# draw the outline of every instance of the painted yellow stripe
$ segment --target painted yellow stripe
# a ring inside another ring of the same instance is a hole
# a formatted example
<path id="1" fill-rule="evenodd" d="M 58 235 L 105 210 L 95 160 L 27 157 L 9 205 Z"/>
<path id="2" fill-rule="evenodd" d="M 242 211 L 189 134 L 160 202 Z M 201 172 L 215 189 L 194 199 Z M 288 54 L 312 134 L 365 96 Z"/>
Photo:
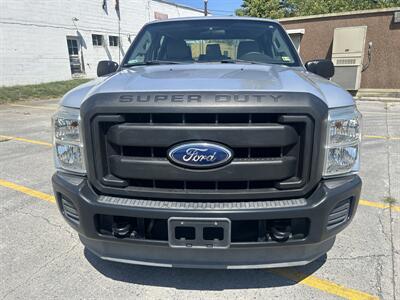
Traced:
<path id="1" fill-rule="evenodd" d="M 30 188 L 13 183 L 2 179 L 0 179 L 0 186 L 2 186 L 13 190 L 18 191 L 41 200 L 47 201 L 55 204 L 55 200 L 54 196 L 38 191 L 34 190 Z"/>
<path id="2" fill-rule="evenodd" d="M 56 111 L 57 109 L 57 104 L 53 106 L 55 107 L 43 106 L 27 105 L 19 104 L 10 104 L 10 106 L 15 107 L 33 108 L 39 109 L 43 109 L 47 110 Z"/>
<path id="3" fill-rule="evenodd" d="M 0 135 L 0 139 L 1 138 L 12 140 L 24 142 L 34 144 L 50 147 L 52 147 L 52 144 L 50 143 L 45 142 L 36 140 L 32 140 L 18 137 L 10 136 Z"/>
<path id="4" fill-rule="evenodd" d="M 316 277 L 311 275 L 307 275 L 292 269 L 275 269 L 270 272 L 279 276 L 287 278 L 295 282 L 317 289 L 325 292 L 331 294 L 347 299 L 362 300 L 371 299 L 379 299 L 378 297 L 356 290 L 348 288 L 330 281 Z"/>
<path id="5" fill-rule="evenodd" d="M 365 135 L 362 137 L 366 138 L 379 139 L 387 139 L 387 137 L 385 136 L 369 135 Z"/>
<path id="6" fill-rule="evenodd" d="M 360 199 L 359 202 L 360 206 L 361 205 L 378 208 L 385 209 L 391 209 L 394 211 L 400 212 L 400 206 L 396 205 L 391 205 L 383 203 L 369 201 L 367 200 Z"/>
<path id="7" fill-rule="evenodd" d="M 381 139 L 396 140 L 400 140 L 400 137 L 390 137 L 386 136 L 372 135 L 366 135 L 362 136 L 365 138 L 376 139 Z"/>

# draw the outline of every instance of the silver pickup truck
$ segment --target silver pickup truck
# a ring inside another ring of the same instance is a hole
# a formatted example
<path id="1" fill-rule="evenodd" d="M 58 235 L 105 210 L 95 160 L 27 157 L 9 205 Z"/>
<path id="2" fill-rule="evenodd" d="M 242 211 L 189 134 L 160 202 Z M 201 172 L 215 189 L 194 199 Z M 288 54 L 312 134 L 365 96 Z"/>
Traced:
<path id="1" fill-rule="evenodd" d="M 52 179 L 55 194 L 60 211 L 70 225 L 78 231 L 81 240 L 88 249 L 103 259 L 137 264 L 170 267 L 229 268 L 256 268 L 304 265 L 325 254 L 334 244 L 335 236 L 349 224 L 356 211 L 362 183 L 358 175 L 361 117 L 350 94 L 328 79 L 335 73 L 331 61 L 315 60 L 303 64 L 287 34 L 278 22 L 263 19 L 206 17 L 174 19 L 149 23 L 139 32 L 120 65 L 111 61 L 100 61 L 97 71 L 99 78 L 76 88 L 64 96 L 52 121 L 54 129 L 54 151 L 56 171 Z"/>

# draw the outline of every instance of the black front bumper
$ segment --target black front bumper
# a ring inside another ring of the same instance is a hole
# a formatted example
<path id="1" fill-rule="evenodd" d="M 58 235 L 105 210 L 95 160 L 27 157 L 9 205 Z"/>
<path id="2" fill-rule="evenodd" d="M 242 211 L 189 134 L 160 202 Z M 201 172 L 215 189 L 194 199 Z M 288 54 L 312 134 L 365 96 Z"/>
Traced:
<path id="1" fill-rule="evenodd" d="M 350 222 L 356 212 L 361 188 L 361 179 L 356 175 L 341 178 L 322 181 L 308 198 L 291 200 L 244 202 L 210 204 L 204 203 L 200 204 L 191 202 L 172 202 L 149 200 L 142 200 L 107 197 L 96 194 L 86 179 L 57 172 L 52 178 L 54 190 L 59 208 L 65 217 L 62 204 L 62 196 L 68 198 L 74 205 L 79 215 L 79 222 L 75 222 L 70 218 L 66 217 L 69 224 L 78 231 L 82 242 L 93 252 L 104 259 L 138 264 L 177 267 L 224 268 L 248 268 L 302 265 L 309 263 L 327 252 L 333 245 L 336 234 L 345 228 Z M 247 220 L 267 220 L 301 218 L 307 218 L 309 222 L 309 230 L 307 235 L 304 239 L 281 242 L 264 242 L 232 243 L 228 249 L 210 249 L 172 248 L 167 241 L 132 239 L 119 239 L 115 237 L 100 234 L 96 226 L 96 218 L 98 214 L 143 218 L 168 219 L 172 217 L 193 218 L 227 218 L 232 221 Z M 350 207 L 348 217 L 339 226 L 329 229 L 328 223 L 329 215 L 336 206 L 346 199 L 350 199 Z"/>

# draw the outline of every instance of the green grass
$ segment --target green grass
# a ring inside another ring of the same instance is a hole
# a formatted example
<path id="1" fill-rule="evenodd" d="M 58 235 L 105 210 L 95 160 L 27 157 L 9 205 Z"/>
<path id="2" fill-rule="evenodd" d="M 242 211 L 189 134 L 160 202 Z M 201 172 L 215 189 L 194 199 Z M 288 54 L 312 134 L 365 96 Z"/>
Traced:
<path id="1" fill-rule="evenodd" d="M 48 99 L 57 98 L 63 96 L 67 92 L 73 88 L 77 86 L 90 80 L 91 79 L 73 79 L 73 80 L 53 82 L 33 85 L 24 85 L 5 87 L 0 87 L 0 103 L 13 102 L 21 100 L 38 99 Z"/>
<path id="2" fill-rule="evenodd" d="M 383 200 L 385 203 L 390 204 L 394 204 L 398 201 L 394 198 L 389 196 L 387 198 L 386 196 Z"/>

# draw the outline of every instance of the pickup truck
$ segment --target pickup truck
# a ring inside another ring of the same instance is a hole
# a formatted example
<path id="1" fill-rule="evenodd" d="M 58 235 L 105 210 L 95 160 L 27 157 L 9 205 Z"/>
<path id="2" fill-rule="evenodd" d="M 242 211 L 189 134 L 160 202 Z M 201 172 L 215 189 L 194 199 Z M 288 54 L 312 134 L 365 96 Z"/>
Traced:
<path id="1" fill-rule="evenodd" d="M 52 182 L 59 209 L 66 220 L 79 234 L 80 239 L 87 249 L 105 260 L 165 267 L 218 268 L 259 268 L 304 265 L 324 255 L 332 248 L 336 235 L 350 223 L 356 211 L 362 183 L 358 175 L 361 117 L 351 95 L 328 79 L 334 75 L 334 66 L 330 60 L 314 60 L 303 64 L 288 35 L 278 22 L 264 19 L 229 17 L 201 17 L 163 20 L 146 24 L 138 34 L 120 64 L 112 61 L 100 61 L 97 68 L 98 78 L 71 90 L 61 100 L 59 109 L 53 117 L 55 172 Z"/>

